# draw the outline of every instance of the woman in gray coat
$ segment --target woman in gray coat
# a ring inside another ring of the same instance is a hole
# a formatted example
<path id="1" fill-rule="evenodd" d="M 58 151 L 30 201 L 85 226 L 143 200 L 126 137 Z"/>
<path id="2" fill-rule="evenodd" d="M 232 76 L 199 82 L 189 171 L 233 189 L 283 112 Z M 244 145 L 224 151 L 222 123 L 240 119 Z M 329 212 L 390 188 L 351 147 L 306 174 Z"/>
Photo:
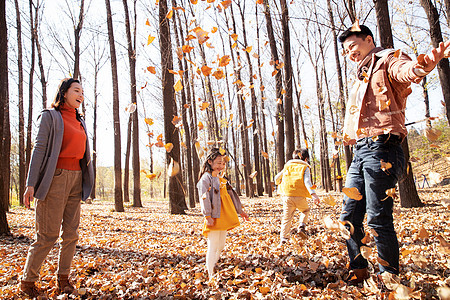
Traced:
<path id="1" fill-rule="evenodd" d="M 50 109 L 44 109 L 40 116 L 40 123 L 30 164 L 27 181 L 27 186 L 24 196 L 25 206 L 29 208 L 32 201 L 36 197 L 35 221 L 36 235 L 35 242 L 30 246 L 20 287 L 22 292 L 33 298 L 39 296 L 42 292 L 35 284 L 39 277 L 40 267 L 60 235 L 62 239 L 59 254 L 59 258 L 57 274 L 58 291 L 70 293 L 75 289 L 69 281 L 70 267 L 78 239 L 78 230 L 80 219 L 80 208 L 81 200 L 86 200 L 91 192 L 94 178 L 92 164 L 90 164 L 90 153 L 86 125 L 77 110 L 84 100 L 83 89 L 79 81 L 72 78 L 67 78 L 61 81 L 57 94 Z"/>

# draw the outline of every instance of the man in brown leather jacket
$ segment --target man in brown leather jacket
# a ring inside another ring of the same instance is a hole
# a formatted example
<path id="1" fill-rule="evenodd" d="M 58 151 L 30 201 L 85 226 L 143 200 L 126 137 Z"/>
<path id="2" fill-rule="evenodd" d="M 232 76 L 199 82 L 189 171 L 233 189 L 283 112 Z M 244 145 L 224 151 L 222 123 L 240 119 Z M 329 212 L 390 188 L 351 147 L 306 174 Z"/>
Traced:
<path id="1" fill-rule="evenodd" d="M 424 76 L 428 74 L 444 56 L 444 52 L 450 45 L 450 41 L 440 44 L 439 48 L 432 50 L 430 54 L 420 56 L 418 61 L 414 61 L 399 50 L 385 49 L 375 46 L 373 34 L 368 27 L 356 24 L 342 33 L 339 37 L 347 57 L 358 64 L 356 82 L 347 102 L 343 133 L 345 143 L 354 145 L 354 158 L 348 171 L 345 187 L 350 188 L 357 188 L 362 197 L 349 198 L 345 195 L 343 209 L 340 218 L 351 232 L 351 238 L 346 241 L 350 260 L 350 273 L 348 279 L 349 284 L 357 284 L 368 278 L 368 262 L 361 254 L 360 248 L 365 245 L 363 240 L 365 236 L 363 222 L 366 212 L 368 225 L 371 229 L 377 246 L 380 273 L 387 272 L 394 274 L 399 274 L 399 255 L 398 242 L 393 223 L 393 199 L 386 194 L 387 190 L 394 188 L 405 167 L 404 154 L 400 144 L 407 133 L 405 126 L 405 118 L 406 98 L 411 92 L 410 84 L 420 82 Z M 383 163 L 387 163 L 389 167 L 380 168 Z"/>

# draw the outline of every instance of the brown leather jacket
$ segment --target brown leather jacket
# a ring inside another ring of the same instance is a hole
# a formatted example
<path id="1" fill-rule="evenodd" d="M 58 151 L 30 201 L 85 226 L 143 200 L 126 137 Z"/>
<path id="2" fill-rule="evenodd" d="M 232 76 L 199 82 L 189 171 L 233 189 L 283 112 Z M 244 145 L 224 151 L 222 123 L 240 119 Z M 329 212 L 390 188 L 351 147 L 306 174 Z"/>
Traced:
<path id="1" fill-rule="evenodd" d="M 412 61 L 410 57 L 403 53 L 397 53 L 392 49 L 387 49 L 377 48 L 370 54 L 372 58 L 368 73 L 359 85 L 363 90 L 357 94 L 364 95 L 360 107 L 353 107 L 355 111 L 349 114 L 347 109 L 346 118 L 357 117 L 359 108 L 359 117 L 357 134 L 357 138 L 377 136 L 381 134 L 392 133 L 398 134 L 403 137 L 407 135 L 407 131 L 405 125 L 405 115 L 406 101 L 407 97 L 412 91 L 410 86 L 412 82 L 419 83 L 423 77 L 418 76 L 414 73 L 413 69 L 417 62 Z"/>

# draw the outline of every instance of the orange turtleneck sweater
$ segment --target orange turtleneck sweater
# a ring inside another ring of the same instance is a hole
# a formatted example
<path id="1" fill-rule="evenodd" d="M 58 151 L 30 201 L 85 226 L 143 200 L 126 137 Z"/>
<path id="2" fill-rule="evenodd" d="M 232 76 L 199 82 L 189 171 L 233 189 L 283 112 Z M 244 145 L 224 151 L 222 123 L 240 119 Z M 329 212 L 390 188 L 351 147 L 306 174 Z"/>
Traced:
<path id="1" fill-rule="evenodd" d="M 86 146 L 86 134 L 83 127 L 76 117 L 76 113 L 75 109 L 67 106 L 63 104 L 60 108 L 60 112 L 62 116 L 64 124 L 64 128 L 63 139 L 61 148 L 56 168 L 64 169 L 69 170 L 81 170 L 80 164 L 80 160 L 84 157 Z"/>

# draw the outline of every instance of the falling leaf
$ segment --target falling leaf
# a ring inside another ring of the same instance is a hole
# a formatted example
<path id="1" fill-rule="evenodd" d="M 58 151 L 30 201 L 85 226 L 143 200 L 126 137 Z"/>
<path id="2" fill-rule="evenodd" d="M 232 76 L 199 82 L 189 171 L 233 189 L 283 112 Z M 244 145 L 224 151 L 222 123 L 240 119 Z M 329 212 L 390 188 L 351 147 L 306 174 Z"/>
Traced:
<path id="1" fill-rule="evenodd" d="M 249 53 L 252 51 L 252 46 L 249 46 L 245 48 L 245 51 Z"/>
<path id="2" fill-rule="evenodd" d="M 154 124 L 154 123 L 153 119 L 149 118 L 145 118 L 144 120 L 146 124 L 150 125 L 150 126 Z"/>
<path id="3" fill-rule="evenodd" d="M 390 266 L 388 262 L 379 257 L 377 257 L 377 260 L 379 264 L 385 267 L 386 267 Z"/>
<path id="4" fill-rule="evenodd" d="M 441 183 L 443 179 L 443 176 L 440 174 L 436 172 L 432 171 L 431 170 L 428 174 L 428 181 L 430 185 L 437 185 Z"/>
<path id="5" fill-rule="evenodd" d="M 211 70 L 213 69 L 207 66 L 208 65 L 203 65 L 201 68 L 202 73 L 204 76 L 208 76 L 211 75 Z"/>
<path id="6" fill-rule="evenodd" d="M 145 25 L 150 26 L 150 23 L 147 17 L 145 24 Z"/>
<path id="7" fill-rule="evenodd" d="M 336 202 L 334 198 L 334 197 L 328 194 L 324 196 L 322 202 L 323 202 L 328 205 L 333 206 L 337 205 L 336 204 Z"/>
<path id="8" fill-rule="evenodd" d="M 385 162 L 382 160 L 380 160 L 381 168 L 380 166 L 381 170 L 383 170 L 385 172 L 390 169 L 392 168 L 392 164 L 389 162 Z"/>
<path id="9" fill-rule="evenodd" d="M 200 120 L 198 123 L 198 129 L 201 130 L 205 127 L 204 126 L 202 122 Z"/>
<path id="10" fill-rule="evenodd" d="M 278 72 L 279 71 L 275 70 L 272 72 L 272 77 L 276 75 Z"/>
<path id="11" fill-rule="evenodd" d="M 168 153 L 170 153 L 172 150 L 174 146 L 173 143 L 168 143 L 164 145 L 165 148 Z"/>
<path id="12" fill-rule="evenodd" d="M 224 73 L 221 69 L 218 69 L 212 74 L 217 80 L 221 79 L 225 77 Z"/>
<path id="13" fill-rule="evenodd" d="M 357 201 L 362 199 L 363 197 L 360 193 L 358 189 L 355 187 L 350 188 L 344 187 L 342 191 L 346 196 L 352 199 L 357 200 Z"/>
<path id="14" fill-rule="evenodd" d="M 424 131 L 424 133 L 427 138 L 430 142 L 434 142 L 435 141 L 441 136 L 442 132 L 441 130 L 434 128 L 429 128 L 427 127 Z"/>
<path id="15" fill-rule="evenodd" d="M 217 27 L 213 27 L 211 31 L 213 33 L 217 32 L 218 28 Z"/>
<path id="16" fill-rule="evenodd" d="M 172 120 L 172 124 L 175 126 L 179 125 L 181 123 L 182 119 L 181 117 L 175 116 L 174 116 Z"/>
<path id="17" fill-rule="evenodd" d="M 230 0 L 224 0 L 226 1 L 222 1 L 221 4 L 224 9 L 226 9 L 231 6 L 232 1 Z"/>
<path id="18" fill-rule="evenodd" d="M 238 37 L 238 35 L 234 33 L 230 35 L 234 41 L 237 41 Z"/>
<path id="19" fill-rule="evenodd" d="M 167 13 L 166 17 L 167 19 L 171 19 L 173 16 L 173 10 L 171 10 Z"/>
<path id="20" fill-rule="evenodd" d="M 388 90 L 386 86 L 382 86 L 381 88 L 380 86 L 378 92 L 381 94 L 383 94 L 387 92 Z"/>
<path id="21" fill-rule="evenodd" d="M 361 246 L 360 248 L 360 252 L 363 258 L 368 259 L 372 253 L 372 249 L 369 247 L 365 246 Z"/>
<path id="22" fill-rule="evenodd" d="M 152 173 L 148 174 L 147 173 L 146 178 L 147 178 L 151 180 L 155 179 L 157 176 L 156 174 Z"/>
<path id="23" fill-rule="evenodd" d="M 183 89 L 183 85 L 182 84 L 181 79 L 177 81 L 175 85 L 174 83 L 174 87 L 173 85 L 175 92 L 179 92 Z"/>
<path id="24" fill-rule="evenodd" d="M 155 74 L 156 74 L 156 72 L 155 67 L 151 66 L 150 66 L 148 67 L 147 68 L 147 69 L 150 73 Z"/>
<path id="25" fill-rule="evenodd" d="M 396 194 L 396 189 L 395 187 L 393 188 L 387 189 L 385 192 L 387 196 L 386 198 L 380 200 L 383 201 L 389 198 L 390 197 L 391 197 L 395 199 L 399 197 Z"/>
<path id="26" fill-rule="evenodd" d="M 182 51 L 185 53 L 189 53 L 193 48 L 194 50 L 194 47 L 190 47 L 189 45 L 183 45 L 182 47 Z"/>
<path id="27" fill-rule="evenodd" d="M 210 103 L 205 101 L 204 103 L 203 101 L 200 107 L 200 110 L 203 111 L 207 109 L 210 105 Z"/>
<path id="28" fill-rule="evenodd" d="M 359 23 L 359 21 L 357 18 L 354 23 L 353 23 L 351 28 L 350 29 L 351 32 L 360 32 L 361 30 Z"/>
<path id="29" fill-rule="evenodd" d="M 136 103 L 130 103 L 125 109 L 125 111 L 131 114 L 135 112 L 136 110 Z"/>
<path id="30" fill-rule="evenodd" d="M 149 34 L 148 39 L 147 45 L 149 45 L 154 41 L 155 37 L 154 37 L 150 35 Z"/>
<path id="31" fill-rule="evenodd" d="M 173 160 L 173 158 L 171 158 L 171 161 L 169 165 L 167 173 L 169 177 L 173 177 L 177 175 L 179 173 L 180 169 L 179 163 Z"/>
<path id="32" fill-rule="evenodd" d="M 389 108 L 390 104 L 391 104 L 391 100 L 389 99 L 387 100 L 379 100 L 378 102 L 379 110 L 381 111 L 385 109 Z"/>
<path id="33" fill-rule="evenodd" d="M 262 156 L 266 159 L 269 159 L 269 157 L 268 153 L 265 152 L 261 150 L 261 152 Z"/>
<path id="34" fill-rule="evenodd" d="M 201 159 L 202 159 L 204 155 L 204 151 L 203 151 L 202 147 L 201 147 L 199 142 L 195 142 L 195 145 L 194 143 L 197 153 L 198 157 Z M 202 122 L 199 122 L 199 126 L 201 123 Z M 203 128 L 203 125 L 202 126 Z"/>

